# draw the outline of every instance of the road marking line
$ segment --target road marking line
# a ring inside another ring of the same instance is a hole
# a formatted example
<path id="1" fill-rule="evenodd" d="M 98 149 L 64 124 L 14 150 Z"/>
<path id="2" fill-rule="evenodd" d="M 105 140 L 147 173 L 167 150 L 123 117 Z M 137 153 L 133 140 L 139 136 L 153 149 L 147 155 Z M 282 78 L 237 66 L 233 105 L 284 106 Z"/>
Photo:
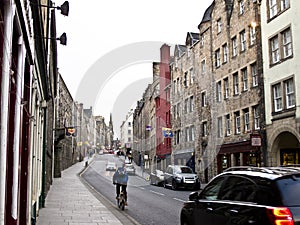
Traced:
<path id="1" fill-rule="evenodd" d="M 157 192 L 156 191 L 150 190 L 150 192 L 151 192 L 158 195 L 164 196 L 165 194 Z"/>
<path id="2" fill-rule="evenodd" d="M 186 201 L 181 199 L 175 198 L 173 198 L 174 200 L 182 202 L 184 202 Z"/>

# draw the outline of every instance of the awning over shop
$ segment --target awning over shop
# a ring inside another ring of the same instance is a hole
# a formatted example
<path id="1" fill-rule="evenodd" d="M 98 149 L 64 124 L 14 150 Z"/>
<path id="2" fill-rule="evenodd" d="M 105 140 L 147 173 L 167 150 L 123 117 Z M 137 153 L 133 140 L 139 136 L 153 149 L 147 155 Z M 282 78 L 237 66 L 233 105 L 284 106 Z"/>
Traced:
<path id="1" fill-rule="evenodd" d="M 246 141 L 231 143 L 221 145 L 220 149 L 219 154 L 233 153 L 237 153 L 246 152 L 256 151 L 258 149 L 255 147 L 251 146 L 251 142 L 250 140 L 246 140 Z"/>

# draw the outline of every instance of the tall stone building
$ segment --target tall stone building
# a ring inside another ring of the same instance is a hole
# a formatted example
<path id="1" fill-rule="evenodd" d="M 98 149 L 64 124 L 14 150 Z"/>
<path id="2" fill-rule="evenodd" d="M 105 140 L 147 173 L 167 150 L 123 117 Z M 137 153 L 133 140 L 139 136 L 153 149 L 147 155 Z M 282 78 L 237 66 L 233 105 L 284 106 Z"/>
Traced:
<path id="1" fill-rule="evenodd" d="M 213 133 L 209 132 L 212 126 L 212 114 L 214 95 L 214 81 L 212 67 L 213 63 L 211 59 L 212 44 L 212 35 L 211 16 L 214 5 L 213 2 L 206 10 L 200 23 L 198 26 L 199 32 L 199 54 L 197 83 L 199 88 L 197 96 L 197 109 L 199 117 L 199 123 L 198 127 L 200 128 L 199 137 L 197 145 L 195 157 L 196 157 L 196 168 L 197 172 L 201 175 L 203 181 L 208 182 L 208 174 L 212 174 L 214 170 L 214 167 L 209 167 L 209 162 L 215 161 L 214 157 L 216 156 L 210 154 L 212 147 L 213 143 L 211 139 Z"/>
<path id="2" fill-rule="evenodd" d="M 132 108 L 127 114 L 125 119 L 122 123 L 120 127 L 120 140 L 121 144 L 120 149 L 124 153 L 128 155 L 128 154 L 132 154 L 133 142 L 133 115 L 134 111 Z"/>
<path id="3" fill-rule="evenodd" d="M 95 116 L 95 143 L 97 150 L 104 150 L 105 148 L 106 133 L 107 127 L 105 122 L 105 118 L 102 116 Z"/>
<path id="4" fill-rule="evenodd" d="M 198 89 L 198 80 L 197 80 L 199 68 L 198 62 L 199 52 L 199 34 L 197 33 L 187 32 L 186 45 L 176 45 L 174 52 L 174 61 L 171 65 L 171 78 L 172 82 L 171 87 L 171 120 L 173 133 L 172 152 L 172 163 L 180 165 L 189 165 L 195 172 L 195 157 L 197 138 L 199 137 L 197 129 L 197 125 L 199 120 L 196 104 L 197 93 Z"/>
<path id="5" fill-rule="evenodd" d="M 300 30 L 299 16 L 297 14 L 300 8 L 300 2 L 296 0 L 288 0 L 282 1 L 270 0 L 261 2 L 261 25 L 263 41 L 264 82 L 265 92 L 269 94 L 265 96 L 266 114 L 267 152 L 268 159 L 267 162 L 269 166 L 296 164 L 300 164 L 300 109 L 299 105 L 300 83 L 299 66 L 300 54 L 299 50 L 300 38 L 299 34 Z"/>
<path id="6" fill-rule="evenodd" d="M 156 127 L 157 123 L 156 110 L 156 99 L 159 95 L 159 82 L 160 66 L 160 62 L 153 62 L 153 82 L 147 86 L 145 91 L 141 100 L 137 102 L 137 105 L 133 115 L 133 155 L 134 159 L 138 165 L 143 166 L 144 169 L 151 171 L 156 168 L 161 166 L 161 158 L 157 157 L 156 140 Z"/>
<path id="7" fill-rule="evenodd" d="M 265 139 L 264 134 L 260 129 L 264 119 L 263 113 L 264 101 L 262 77 L 260 28 L 256 27 L 260 20 L 259 9 L 259 4 L 254 1 L 249 1 L 243 0 L 237 1 L 225 0 L 215 0 L 211 9 L 210 27 L 211 35 L 211 61 L 212 74 L 211 99 L 207 102 L 210 104 L 211 118 L 211 122 L 209 131 L 209 140 L 205 151 L 209 151 L 208 162 L 207 166 L 213 168 L 208 176 L 213 176 L 227 168 L 232 166 L 249 165 L 254 165 L 259 166 L 265 159 L 262 153 L 261 139 Z M 254 138 L 259 141 L 253 142 Z"/>
<path id="8" fill-rule="evenodd" d="M 78 112 L 78 108 L 82 107 L 74 102 L 73 98 L 68 89 L 61 75 L 62 74 L 58 74 L 58 96 L 56 100 L 56 110 L 55 127 L 56 137 L 54 145 L 54 177 L 61 177 L 61 171 L 69 167 L 75 163 L 82 155 L 80 151 L 78 152 L 76 147 L 78 139 L 76 137 L 81 136 L 78 122 L 77 117 Z M 69 129 L 69 134 L 67 133 Z"/>

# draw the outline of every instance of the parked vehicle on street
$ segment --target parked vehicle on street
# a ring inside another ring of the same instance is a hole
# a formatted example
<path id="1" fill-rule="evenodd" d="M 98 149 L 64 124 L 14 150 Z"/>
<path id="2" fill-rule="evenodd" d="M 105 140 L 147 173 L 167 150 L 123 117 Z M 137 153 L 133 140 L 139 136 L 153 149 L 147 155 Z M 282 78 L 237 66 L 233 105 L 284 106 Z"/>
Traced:
<path id="1" fill-rule="evenodd" d="M 116 168 L 116 163 L 114 162 L 108 162 L 106 165 L 106 171 L 115 171 L 117 167 Z"/>
<path id="2" fill-rule="evenodd" d="M 192 192 L 189 197 L 189 201 L 184 203 L 180 216 L 181 225 L 189 225 L 198 224 L 200 220 L 202 225 L 214 225 L 218 224 L 235 225 L 277 225 L 281 224 L 290 225 L 300 225 L 300 171 L 291 168 L 275 167 L 235 167 L 228 169 L 211 180 L 201 192 Z"/>
<path id="3" fill-rule="evenodd" d="M 165 188 L 166 187 L 170 186 L 174 191 L 178 188 L 187 188 L 199 190 L 200 188 L 200 182 L 198 177 L 193 171 L 190 167 L 181 165 L 169 165 L 166 170 L 164 174 L 164 180 L 163 184 Z"/>
<path id="4" fill-rule="evenodd" d="M 129 176 L 130 175 L 135 175 L 135 166 L 134 168 L 133 164 L 125 164 L 126 170 Z"/>
<path id="5" fill-rule="evenodd" d="M 150 173 L 150 184 L 160 186 L 162 186 L 164 181 L 164 172 L 160 170 L 157 169 L 155 170 Z"/>

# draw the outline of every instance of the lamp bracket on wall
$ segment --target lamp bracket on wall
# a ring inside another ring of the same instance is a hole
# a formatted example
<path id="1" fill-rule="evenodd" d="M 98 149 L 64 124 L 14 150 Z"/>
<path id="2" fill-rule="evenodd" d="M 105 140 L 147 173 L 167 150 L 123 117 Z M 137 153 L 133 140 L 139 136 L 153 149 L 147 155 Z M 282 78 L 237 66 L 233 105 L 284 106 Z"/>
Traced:
<path id="1" fill-rule="evenodd" d="M 30 0 L 30 3 L 33 5 L 43 7 L 51 8 L 55 8 L 59 10 L 61 10 L 61 14 L 65 16 L 68 16 L 69 12 L 69 3 L 70 2 L 66 1 L 60 6 L 51 6 L 39 4 L 36 4 Z"/>

